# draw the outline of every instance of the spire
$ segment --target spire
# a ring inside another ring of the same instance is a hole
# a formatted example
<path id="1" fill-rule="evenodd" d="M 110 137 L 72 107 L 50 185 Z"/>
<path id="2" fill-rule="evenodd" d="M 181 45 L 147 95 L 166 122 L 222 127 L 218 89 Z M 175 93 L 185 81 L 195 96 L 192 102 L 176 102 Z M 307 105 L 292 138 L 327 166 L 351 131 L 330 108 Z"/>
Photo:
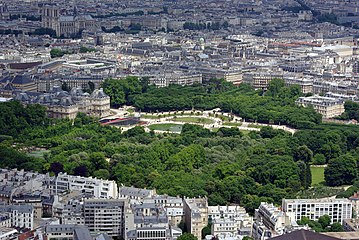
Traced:
<path id="1" fill-rule="evenodd" d="M 78 15 L 77 1 L 75 0 L 74 0 L 74 4 L 73 15 L 76 16 Z"/>

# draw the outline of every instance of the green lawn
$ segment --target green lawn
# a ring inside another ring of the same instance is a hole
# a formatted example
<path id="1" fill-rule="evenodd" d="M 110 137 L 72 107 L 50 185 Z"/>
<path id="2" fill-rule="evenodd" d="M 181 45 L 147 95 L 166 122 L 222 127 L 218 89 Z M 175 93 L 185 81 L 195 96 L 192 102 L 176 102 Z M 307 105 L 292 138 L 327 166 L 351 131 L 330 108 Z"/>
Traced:
<path id="1" fill-rule="evenodd" d="M 195 123 L 199 123 L 210 124 L 214 123 L 214 121 L 210 119 L 206 118 L 194 117 L 176 117 L 178 118 L 173 118 L 170 120 L 178 122 Z"/>
<path id="2" fill-rule="evenodd" d="M 248 127 L 253 128 L 262 128 L 263 126 L 252 124 L 248 124 Z"/>
<path id="3" fill-rule="evenodd" d="M 322 167 L 311 167 L 312 179 L 312 186 L 316 184 L 320 184 L 325 181 L 324 178 L 324 169 L 326 168 Z"/>
<path id="4" fill-rule="evenodd" d="M 27 154 L 27 155 L 37 158 L 42 158 L 45 152 L 46 153 L 51 151 L 49 150 L 41 150 L 37 151 L 33 151 Z"/>
<path id="5" fill-rule="evenodd" d="M 240 126 L 243 124 L 239 122 L 223 122 L 223 125 L 227 126 L 231 126 L 235 127 Z"/>
<path id="6" fill-rule="evenodd" d="M 178 124 L 174 124 L 168 123 L 166 124 L 153 124 L 147 127 L 150 128 L 148 129 L 155 130 L 165 131 L 176 132 L 181 132 L 182 128 L 182 125 Z"/>

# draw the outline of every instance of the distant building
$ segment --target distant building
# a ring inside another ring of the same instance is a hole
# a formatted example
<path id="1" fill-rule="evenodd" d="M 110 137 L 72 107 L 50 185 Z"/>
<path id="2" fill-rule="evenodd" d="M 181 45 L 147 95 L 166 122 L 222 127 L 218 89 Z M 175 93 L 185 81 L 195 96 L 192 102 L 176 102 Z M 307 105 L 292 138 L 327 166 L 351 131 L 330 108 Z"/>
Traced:
<path id="1" fill-rule="evenodd" d="M 114 199 L 118 197 L 118 192 L 117 185 L 115 181 L 105 180 L 89 177 L 72 176 L 65 173 L 60 173 L 56 178 L 53 186 L 52 187 L 55 192 L 62 193 L 68 191 L 79 191 L 92 196 L 96 198 L 101 198 L 108 199 L 112 198 Z"/>
<path id="2" fill-rule="evenodd" d="M 258 89 L 267 90 L 269 84 L 273 79 L 278 78 L 282 79 L 284 75 L 280 74 L 263 72 L 250 72 L 248 73 L 243 74 L 243 83 L 246 83 L 252 86 L 253 88 Z"/>
<path id="3" fill-rule="evenodd" d="M 278 240 L 307 240 L 311 239 L 320 240 L 339 240 L 340 238 L 333 237 L 324 235 L 325 234 L 316 233 L 312 231 L 304 230 L 298 230 L 290 233 L 275 237 L 269 239 Z"/>
<path id="4" fill-rule="evenodd" d="M 172 234 L 171 228 L 169 226 L 168 218 L 165 209 L 161 205 L 150 203 L 145 203 L 141 204 L 135 204 L 128 208 L 125 215 L 125 232 L 126 230 L 125 240 L 169 240 L 173 239 Z"/>
<path id="5" fill-rule="evenodd" d="M 60 240 L 65 239 L 82 240 L 89 239 L 89 240 L 93 239 L 87 227 L 82 225 L 63 224 L 59 225 L 51 225 L 51 224 L 44 227 L 44 236 L 48 239 L 58 239 Z"/>
<path id="6" fill-rule="evenodd" d="M 202 229 L 208 225 L 208 205 L 207 198 L 184 198 L 184 203 L 185 221 L 187 228 L 187 230 L 199 239 L 202 239 Z"/>
<path id="7" fill-rule="evenodd" d="M 343 220 L 343 225 L 342 223 L 344 231 L 349 232 L 359 232 L 359 219 L 355 218 L 351 218 L 353 219 L 347 219 Z"/>
<path id="8" fill-rule="evenodd" d="M 105 233 L 112 237 L 120 237 L 124 236 L 125 232 L 123 232 L 125 223 L 124 218 L 125 205 L 126 201 L 119 199 L 109 199 L 105 200 L 97 199 L 84 200 L 83 207 L 85 223 L 91 233 Z"/>
<path id="9" fill-rule="evenodd" d="M 144 198 L 151 198 L 156 194 L 156 190 L 144 189 L 132 187 L 121 186 L 119 189 L 119 198 L 125 198 L 138 201 L 138 202 L 143 201 Z"/>
<path id="10" fill-rule="evenodd" d="M 357 218 L 359 215 L 359 192 L 355 192 L 353 196 L 349 197 L 349 199 L 351 202 L 353 206 L 353 212 Z"/>
<path id="11" fill-rule="evenodd" d="M 178 197 L 173 197 L 165 195 L 156 195 L 151 198 L 147 198 L 142 201 L 145 203 L 153 203 L 162 205 L 165 209 L 169 220 L 169 224 L 172 226 L 177 227 L 179 223 L 183 220 L 184 215 L 183 204 L 182 198 Z"/>
<path id="12" fill-rule="evenodd" d="M 294 222 L 306 217 L 312 220 L 318 220 L 321 216 L 325 215 L 329 215 L 331 219 L 331 223 L 336 222 L 343 223 L 344 219 L 352 219 L 352 203 L 347 199 L 337 199 L 326 198 L 322 199 L 282 199 L 282 208 L 284 212 L 289 214 Z"/>
<path id="13" fill-rule="evenodd" d="M 309 79 L 302 78 L 288 77 L 284 77 L 284 79 L 286 86 L 296 85 L 300 86 L 301 92 L 306 94 L 307 93 L 312 93 L 313 91 L 313 80 Z"/>
<path id="14" fill-rule="evenodd" d="M 42 27 L 46 28 L 50 28 L 56 31 L 57 36 L 61 36 L 70 37 L 79 34 L 81 30 L 95 30 L 96 28 L 95 20 L 89 15 L 81 15 L 77 13 L 76 6 L 74 10 L 73 16 L 64 16 L 60 15 L 60 8 L 55 5 L 46 5 L 41 9 L 42 23 Z"/>
<path id="15" fill-rule="evenodd" d="M 178 72 L 174 72 L 172 73 L 167 73 L 156 75 L 153 77 L 149 78 L 149 83 L 154 85 L 158 87 L 166 87 L 172 84 L 180 85 L 183 86 L 197 84 L 201 84 L 202 82 L 202 74 L 198 73 L 190 73 Z"/>
<path id="16" fill-rule="evenodd" d="M 264 226 L 270 230 L 272 230 L 280 234 L 284 234 L 284 227 L 288 225 L 290 225 L 291 221 L 288 215 L 287 215 L 280 209 L 272 204 L 264 203 L 262 202 L 259 207 L 259 208 L 255 210 L 255 217 L 256 221 L 263 222 Z"/>
<path id="17" fill-rule="evenodd" d="M 253 219 L 246 212 L 244 208 L 237 205 L 233 206 L 208 206 L 208 215 L 209 221 L 212 225 L 211 226 L 211 235 L 218 237 L 231 237 L 236 238 L 246 236 L 251 236 Z"/>
<path id="18" fill-rule="evenodd" d="M 17 239 L 16 234 L 17 236 L 18 232 L 17 230 L 13 228 L 3 227 L 0 226 L 0 240 L 6 240 L 13 239 Z"/>
<path id="19" fill-rule="evenodd" d="M 320 113 L 323 117 L 324 118 L 333 118 L 333 117 L 341 115 L 345 111 L 344 106 L 344 100 L 334 98 L 317 96 L 316 94 L 316 96 L 306 97 L 300 97 L 296 102 L 297 105 L 305 107 L 312 106 L 316 112 Z"/>
<path id="20" fill-rule="evenodd" d="M 30 229 L 30 230 L 34 228 L 34 211 L 33 206 L 29 205 L 0 205 L 0 212 L 3 213 L 8 213 L 11 221 L 11 227 L 23 228 Z"/>
<path id="21" fill-rule="evenodd" d="M 76 118 L 77 114 L 80 112 L 87 114 L 91 116 L 102 118 L 108 116 L 110 113 L 110 97 L 106 95 L 102 89 L 95 89 L 93 94 L 85 93 L 79 88 L 73 88 L 70 92 L 62 91 L 59 87 L 55 87 L 51 93 L 38 93 L 34 94 L 30 92 L 14 92 L 15 96 L 14 99 L 19 101 L 25 104 L 39 104 L 45 106 L 47 113 L 50 118 L 67 118 L 72 119 Z"/>

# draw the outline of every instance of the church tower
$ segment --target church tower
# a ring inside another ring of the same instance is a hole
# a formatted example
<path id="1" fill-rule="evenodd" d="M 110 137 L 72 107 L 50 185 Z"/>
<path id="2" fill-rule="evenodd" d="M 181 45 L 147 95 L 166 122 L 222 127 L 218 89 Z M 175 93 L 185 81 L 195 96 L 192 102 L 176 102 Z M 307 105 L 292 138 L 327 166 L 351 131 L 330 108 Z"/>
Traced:
<path id="1" fill-rule="evenodd" d="M 42 9 L 42 15 L 41 13 L 42 19 L 42 27 L 45 28 L 50 28 L 54 30 L 58 33 L 59 17 L 59 10 L 57 6 L 51 5 L 45 5 Z"/>

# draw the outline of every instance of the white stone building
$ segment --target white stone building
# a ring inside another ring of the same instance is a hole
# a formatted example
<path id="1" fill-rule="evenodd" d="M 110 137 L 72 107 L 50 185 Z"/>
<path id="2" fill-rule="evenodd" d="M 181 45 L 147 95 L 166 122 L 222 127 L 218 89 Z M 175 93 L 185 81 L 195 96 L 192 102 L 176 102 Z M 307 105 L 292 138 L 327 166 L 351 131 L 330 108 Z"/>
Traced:
<path id="1" fill-rule="evenodd" d="M 297 221 L 305 217 L 309 218 L 311 220 L 318 220 L 321 216 L 325 215 L 329 215 L 331 218 L 331 223 L 338 222 L 342 224 L 344 219 L 348 219 L 352 218 L 352 203 L 347 199 L 322 198 L 324 199 L 282 199 L 282 208 L 284 212 L 291 216 L 291 221 Z"/>

